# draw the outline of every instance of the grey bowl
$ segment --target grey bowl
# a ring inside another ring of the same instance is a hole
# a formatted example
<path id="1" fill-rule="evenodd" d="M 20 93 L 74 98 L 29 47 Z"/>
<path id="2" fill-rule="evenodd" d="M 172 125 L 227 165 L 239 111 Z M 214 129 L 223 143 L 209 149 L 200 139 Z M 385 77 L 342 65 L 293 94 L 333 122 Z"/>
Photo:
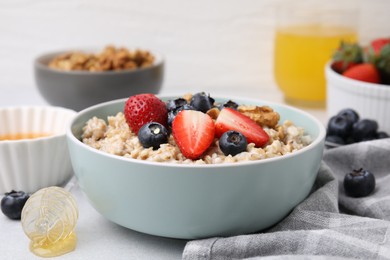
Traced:
<path id="1" fill-rule="evenodd" d="M 232 99 L 242 104 L 269 105 L 281 114 L 281 123 L 288 118 L 305 129 L 313 138 L 313 142 L 305 148 L 284 156 L 257 161 L 211 165 L 194 165 L 154 162 L 121 157 L 103 152 L 90 147 L 80 141 L 82 129 L 87 120 L 95 116 L 103 118 L 123 110 L 126 99 L 112 101 L 93 106 L 78 113 L 67 129 L 67 137 L 71 160 L 78 183 L 93 207 L 106 218 L 122 226 L 145 233 L 167 237 L 187 239 L 235 235 L 250 233 L 270 227 L 282 219 L 309 194 L 319 169 L 324 147 L 325 129 L 321 122 L 305 112 L 291 107 L 258 100 L 231 98 L 214 98 L 218 101 L 225 101 Z M 165 101 L 176 97 L 162 97 Z"/>
<path id="2" fill-rule="evenodd" d="M 61 51 L 42 55 L 35 59 L 34 64 L 34 74 L 37 87 L 43 98 L 51 105 L 64 107 L 79 111 L 90 106 L 103 102 L 121 98 L 125 98 L 140 93 L 149 93 L 158 94 L 162 86 L 164 74 L 164 60 L 161 54 L 152 52 L 156 59 L 155 64 L 151 67 L 134 70 L 113 71 L 101 72 L 73 71 L 64 71 L 53 69 L 48 67 L 48 63 L 56 56 L 70 51 Z"/>

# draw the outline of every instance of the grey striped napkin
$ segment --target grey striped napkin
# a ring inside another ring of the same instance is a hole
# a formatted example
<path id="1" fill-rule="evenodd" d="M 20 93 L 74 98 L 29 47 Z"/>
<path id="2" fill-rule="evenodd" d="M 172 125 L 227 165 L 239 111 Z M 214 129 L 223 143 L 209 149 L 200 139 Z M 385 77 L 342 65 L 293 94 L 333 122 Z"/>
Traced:
<path id="1" fill-rule="evenodd" d="M 190 241 L 186 245 L 183 254 L 183 259 L 187 260 L 202 259 L 294 259 L 390 259 L 390 138 L 354 144 L 325 151 L 322 164 L 311 194 L 300 204 L 282 221 L 270 229 L 260 233 L 223 238 L 219 237 Z M 369 170 L 376 176 L 376 189 L 370 196 L 362 198 L 352 198 L 345 195 L 342 183 L 345 173 L 362 167 Z"/>

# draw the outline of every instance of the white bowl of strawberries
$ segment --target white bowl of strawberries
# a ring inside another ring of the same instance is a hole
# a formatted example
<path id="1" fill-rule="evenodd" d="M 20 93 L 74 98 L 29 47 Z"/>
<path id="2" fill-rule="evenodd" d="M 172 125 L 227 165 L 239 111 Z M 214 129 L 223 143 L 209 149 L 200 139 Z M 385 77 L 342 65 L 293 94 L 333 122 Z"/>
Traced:
<path id="1" fill-rule="evenodd" d="M 358 112 L 362 117 L 378 121 L 382 131 L 390 132 L 390 122 L 387 118 L 390 113 L 390 38 L 374 39 L 368 46 L 362 46 L 358 44 L 342 43 L 339 48 L 335 53 L 332 60 L 326 66 L 325 71 L 327 83 L 327 112 L 329 117 L 346 108 L 351 108 Z"/>

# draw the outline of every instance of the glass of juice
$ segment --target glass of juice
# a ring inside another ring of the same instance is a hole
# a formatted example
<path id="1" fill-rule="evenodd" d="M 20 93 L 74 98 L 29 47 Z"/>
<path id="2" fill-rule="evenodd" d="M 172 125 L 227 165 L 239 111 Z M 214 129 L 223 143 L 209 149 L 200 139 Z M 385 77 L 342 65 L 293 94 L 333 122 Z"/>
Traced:
<path id="1" fill-rule="evenodd" d="M 330 61 L 333 53 L 338 47 L 341 41 L 348 42 L 358 42 L 358 36 L 357 30 L 358 20 L 358 10 L 352 6 L 339 6 L 325 5 L 319 1 L 294 1 L 293 5 L 291 4 L 285 4 L 277 9 L 277 21 L 274 45 L 274 74 L 277 85 L 283 91 L 285 102 L 293 105 L 305 107 L 320 108 L 325 107 L 326 99 L 326 86 L 324 70 L 326 63 Z"/>

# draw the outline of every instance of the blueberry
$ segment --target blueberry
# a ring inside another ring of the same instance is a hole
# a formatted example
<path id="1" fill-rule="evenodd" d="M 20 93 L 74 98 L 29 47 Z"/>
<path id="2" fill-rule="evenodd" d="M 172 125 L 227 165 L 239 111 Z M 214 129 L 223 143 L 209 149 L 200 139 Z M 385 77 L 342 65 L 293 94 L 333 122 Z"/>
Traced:
<path id="1" fill-rule="evenodd" d="M 168 111 L 172 111 L 187 104 L 187 101 L 183 98 L 178 98 L 176 99 L 167 101 L 166 106 L 166 107 Z"/>
<path id="2" fill-rule="evenodd" d="M 332 143 L 343 145 L 347 143 L 345 141 L 342 137 L 334 135 L 329 135 L 327 136 L 326 137 L 326 141 Z"/>
<path id="3" fill-rule="evenodd" d="M 363 197 L 369 195 L 375 188 L 375 179 L 374 175 L 370 172 L 361 168 L 361 169 L 357 170 L 353 170 L 353 172 L 346 174 L 343 183 L 345 192 L 348 196 L 355 197 Z"/>
<path id="4" fill-rule="evenodd" d="M 358 141 L 369 140 L 371 137 L 375 137 L 378 129 L 378 124 L 375 120 L 367 119 L 363 119 L 353 124 L 352 131 L 352 136 L 354 140 L 360 142 Z"/>
<path id="5" fill-rule="evenodd" d="M 214 103 L 214 99 L 212 98 L 204 92 L 200 92 L 193 95 L 191 99 L 190 104 L 195 110 L 205 113 L 210 109 L 212 108 Z"/>
<path id="6" fill-rule="evenodd" d="M 370 141 L 378 139 L 377 138 L 376 134 L 375 136 L 368 136 L 361 139 L 360 142 L 366 141 Z"/>
<path id="7" fill-rule="evenodd" d="M 172 123 L 174 119 L 179 112 L 183 110 L 195 110 L 192 106 L 188 104 L 184 104 L 183 106 L 180 106 L 173 110 L 168 112 L 168 126 L 172 127 Z"/>
<path id="8" fill-rule="evenodd" d="M 376 137 L 378 139 L 388 138 L 389 136 L 387 132 L 379 131 L 381 132 L 377 132 Z"/>
<path id="9" fill-rule="evenodd" d="M 243 135 L 239 132 L 231 130 L 226 132 L 220 137 L 219 142 L 219 146 L 221 150 L 225 155 L 229 155 L 229 154 L 233 156 L 246 150 L 247 145 L 247 141 L 244 135 Z"/>
<path id="10" fill-rule="evenodd" d="M 184 105 L 179 107 L 174 111 L 178 112 L 176 114 L 181 111 L 184 110 L 195 110 L 194 107 L 190 106 L 192 105 L 186 104 Z"/>
<path id="11" fill-rule="evenodd" d="M 237 109 L 239 105 L 235 102 L 231 100 L 228 100 L 228 101 L 222 104 L 219 104 L 218 107 L 221 111 L 224 107 L 226 107 L 231 108 L 237 110 Z"/>
<path id="12" fill-rule="evenodd" d="M 348 136 L 349 135 L 352 128 L 352 122 L 348 120 L 345 116 L 336 115 L 336 116 L 331 117 L 328 123 L 327 130 L 327 134 L 330 135 L 334 135 L 339 136 L 343 138 Z"/>
<path id="13" fill-rule="evenodd" d="M 24 206 L 30 195 L 22 191 L 16 191 L 12 190 L 11 192 L 5 194 L 1 201 L 1 209 L 4 214 L 5 215 L 9 218 L 11 219 L 20 220 L 21 218 L 21 213 Z"/>
<path id="14" fill-rule="evenodd" d="M 173 111 L 169 111 L 168 113 L 168 117 L 167 122 L 169 127 L 173 126 L 172 125 L 172 123 L 177 114 L 174 110 Z"/>
<path id="15" fill-rule="evenodd" d="M 151 122 L 146 124 L 141 127 L 138 133 L 138 137 L 140 142 L 144 148 L 145 148 L 153 147 L 153 151 L 159 148 L 161 144 L 167 143 L 168 141 L 168 132 L 166 128 L 167 127 L 165 127 L 159 123 L 155 122 Z"/>
<path id="16" fill-rule="evenodd" d="M 348 136 L 346 137 L 345 138 L 345 142 L 346 144 L 350 144 L 355 143 L 355 141 L 353 137 L 352 136 Z"/>
<path id="17" fill-rule="evenodd" d="M 359 114 L 354 110 L 350 108 L 346 108 L 346 109 L 341 110 L 337 115 L 346 117 L 350 122 L 355 123 L 359 121 Z"/>

